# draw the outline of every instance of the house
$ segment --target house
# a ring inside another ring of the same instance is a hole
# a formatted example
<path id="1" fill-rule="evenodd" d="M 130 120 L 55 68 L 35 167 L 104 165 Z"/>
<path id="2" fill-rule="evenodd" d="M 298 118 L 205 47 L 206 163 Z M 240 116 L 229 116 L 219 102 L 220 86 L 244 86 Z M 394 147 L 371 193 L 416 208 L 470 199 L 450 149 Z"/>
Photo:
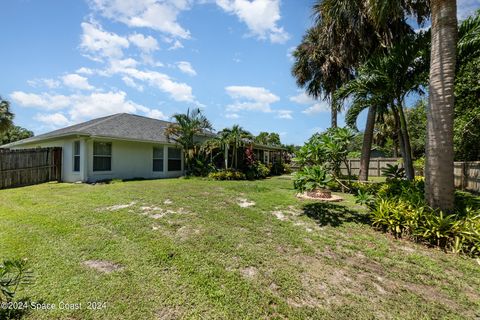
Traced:
<path id="1" fill-rule="evenodd" d="M 62 180 L 66 182 L 92 182 L 117 178 L 122 179 L 144 178 L 149 179 L 157 178 L 178 177 L 184 175 L 184 158 L 182 148 L 168 141 L 165 135 L 165 130 L 169 122 L 159 120 L 131 114 L 121 113 L 92 120 L 5 145 L 0 148 L 21 149 L 44 147 L 61 147 L 63 151 L 62 158 Z"/>

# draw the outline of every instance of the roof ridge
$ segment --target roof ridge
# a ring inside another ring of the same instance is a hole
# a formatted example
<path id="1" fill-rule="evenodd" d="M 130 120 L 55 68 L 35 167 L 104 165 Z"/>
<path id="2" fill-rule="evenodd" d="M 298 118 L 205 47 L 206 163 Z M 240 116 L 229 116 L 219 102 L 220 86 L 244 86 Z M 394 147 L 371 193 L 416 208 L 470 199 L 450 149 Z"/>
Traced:
<path id="1" fill-rule="evenodd" d="M 166 123 L 171 123 L 171 121 L 162 120 L 146 116 L 142 115 L 140 115 L 132 113 L 120 113 L 123 114 L 131 116 L 134 116 L 147 119 Z"/>
<path id="2" fill-rule="evenodd" d="M 96 125 L 100 124 L 108 120 L 114 119 L 115 118 L 125 113 L 116 113 L 118 114 L 114 114 L 103 117 L 104 118 L 100 118 L 89 120 L 93 123 L 87 124 L 89 125 L 82 126 L 78 128 L 78 131 L 84 130 Z M 92 121 L 94 120 L 99 120 L 97 121 Z M 79 125 L 78 123 L 77 125 Z M 66 129 L 65 127 L 64 129 Z"/>

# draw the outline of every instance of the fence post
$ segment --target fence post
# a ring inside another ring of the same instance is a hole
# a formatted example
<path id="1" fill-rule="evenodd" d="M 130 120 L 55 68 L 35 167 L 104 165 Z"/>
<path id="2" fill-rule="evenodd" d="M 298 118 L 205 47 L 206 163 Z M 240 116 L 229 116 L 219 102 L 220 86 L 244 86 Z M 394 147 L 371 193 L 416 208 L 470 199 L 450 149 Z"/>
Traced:
<path id="1" fill-rule="evenodd" d="M 460 181 L 460 186 L 461 190 L 464 190 L 465 188 L 465 177 L 466 173 L 465 166 L 465 162 L 461 162 L 461 166 Z"/>

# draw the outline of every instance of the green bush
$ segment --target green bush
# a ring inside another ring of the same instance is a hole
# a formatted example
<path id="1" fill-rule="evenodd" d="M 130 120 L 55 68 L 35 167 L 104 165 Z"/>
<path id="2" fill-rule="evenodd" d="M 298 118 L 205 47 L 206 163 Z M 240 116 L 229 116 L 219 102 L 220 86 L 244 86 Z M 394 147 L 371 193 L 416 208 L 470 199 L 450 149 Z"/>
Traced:
<path id="1" fill-rule="evenodd" d="M 332 177 L 324 167 L 317 165 L 313 166 L 307 166 L 295 174 L 294 181 L 294 188 L 300 192 L 311 191 L 318 189 L 325 189 L 329 186 L 327 185 L 332 181 Z"/>
<path id="2" fill-rule="evenodd" d="M 251 180 L 260 179 L 264 179 L 270 175 L 270 170 L 267 166 L 262 163 L 258 161 L 255 161 L 250 167 L 245 170 L 245 174 L 247 179 Z"/>
<path id="3" fill-rule="evenodd" d="M 384 184 L 378 189 L 375 202 L 368 202 L 372 200 L 365 194 L 357 197 L 357 201 L 364 202 L 370 209 L 371 222 L 373 226 L 393 234 L 398 237 L 408 236 L 420 241 L 457 253 L 465 253 L 471 255 L 480 255 L 480 207 L 478 201 L 473 197 L 469 197 L 463 193 L 457 193 L 456 203 L 458 204 L 456 212 L 451 214 L 447 214 L 432 209 L 425 203 L 423 190 L 424 186 L 423 181 L 394 180 Z"/>
<path id="4" fill-rule="evenodd" d="M 213 172 L 208 175 L 209 180 L 210 179 L 217 180 L 246 180 L 246 175 L 243 173 L 239 171 L 232 169 L 229 169 L 225 170 L 221 170 L 217 172 Z"/>
<path id="5" fill-rule="evenodd" d="M 27 267 L 27 261 L 18 259 L 16 260 L 7 260 L 0 264 L 0 302 L 8 302 L 12 301 L 15 297 L 17 289 L 22 285 L 27 285 L 32 283 L 32 273 Z"/>
<path id="6" fill-rule="evenodd" d="M 389 180 L 402 180 L 406 178 L 405 172 L 405 168 L 400 168 L 399 165 L 395 165 L 387 164 L 387 166 L 386 167 L 382 169 L 382 173 L 386 178 L 387 182 Z"/>

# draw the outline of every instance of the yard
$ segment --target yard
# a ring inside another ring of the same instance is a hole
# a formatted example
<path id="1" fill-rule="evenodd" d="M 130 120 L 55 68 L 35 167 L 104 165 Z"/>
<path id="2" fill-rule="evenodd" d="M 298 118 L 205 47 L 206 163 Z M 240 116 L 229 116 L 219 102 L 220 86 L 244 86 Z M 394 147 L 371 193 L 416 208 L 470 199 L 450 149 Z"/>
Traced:
<path id="1" fill-rule="evenodd" d="M 31 310 L 24 315 L 24 319 L 241 319 L 361 319 L 384 318 L 414 319 L 425 318 L 471 319 L 480 316 L 480 265 L 478 260 L 446 253 L 375 231 L 366 222 L 366 217 L 350 195 L 342 195 L 347 200 L 338 204 L 321 204 L 295 199 L 290 177 L 284 176 L 261 181 L 209 181 L 197 179 L 181 179 L 123 182 L 93 185 L 53 183 L 0 191 L 0 259 L 26 257 L 35 275 L 35 283 L 19 292 L 19 298 L 27 298 L 38 307 L 56 306 L 53 310 Z"/>

